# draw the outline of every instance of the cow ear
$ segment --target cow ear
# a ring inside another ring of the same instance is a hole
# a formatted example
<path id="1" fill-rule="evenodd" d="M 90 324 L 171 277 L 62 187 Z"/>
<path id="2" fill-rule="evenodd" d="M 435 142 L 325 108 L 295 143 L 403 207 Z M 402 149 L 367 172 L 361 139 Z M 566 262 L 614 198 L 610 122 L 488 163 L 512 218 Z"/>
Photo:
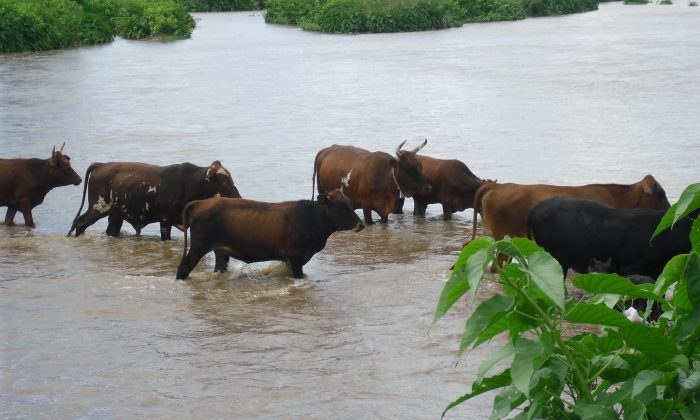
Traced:
<path id="1" fill-rule="evenodd" d="M 329 204 L 330 200 L 330 197 L 328 193 L 322 193 L 324 194 L 320 194 L 317 196 L 317 200 L 320 204 L 325 205 Z"/>
<path id="2" fill-rule="evenodd" d="M 643 189 L 645 194 L 652 195 L 656 195 L 658 188 L 658 184 L 654 181 L 650 181 L 645 184 L 644 189 Z"/>

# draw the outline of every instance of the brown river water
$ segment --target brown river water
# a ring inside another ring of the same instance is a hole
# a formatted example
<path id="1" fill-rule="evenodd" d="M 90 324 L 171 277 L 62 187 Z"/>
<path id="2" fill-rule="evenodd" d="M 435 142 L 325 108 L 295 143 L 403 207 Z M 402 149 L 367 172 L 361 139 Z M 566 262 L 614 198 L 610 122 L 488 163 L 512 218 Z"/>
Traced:
<path id="1" fill-rule="evenodd" d="M 687 184 L 700 181 L 700 31 L 700 9 L 678 0 L 674 6 L 624 6 L 619 2 L 602 4 L 597 12 L 570 16 L 476 25 L 436 32 L 343 36 L 304 32 L 295 28 L 265 24 L 260 13 L 196 14 L 200 20 L 191 40 L 167 43 L 118 40 L 108 45 L 42 53 L 0 56 L 0 157 L 45 157 L 61 142 L 80 175 L 94 161 L 140 161 L 163 165 L 186 161 L 205 166 L 218 158 L 232 173 L 238 189 L 245 198 L 272 201 L 310 198 L 313 157 L 320 148 L 336 143 L 392 152 L 404 138 L 409 149 L 428 137 L 425 155 L 463 160 L 477 175 L 503 182 L 573 184 L 600 182 L 633 183 L 649 172 L 659 180 L 673 203 Z M 295 280 L 276 263 L 243 264 L 233 261 L 227 274 L 214 274 L 212 255 L 201 262 L 187 282 L 173 279 L 182 250 L 182 234 L 176 231 L 174 241 L 160 242 L 156 225 L 149 226 L 139 238 L 126 224 L 121 239 L 105 237 L 105 220 L 93 225 L 82 238 L 64 237 L 79 206 L 82 186 L 54 189 L 34 212 L 37 229 L 0 226 L 0 418 L 335 418 L 437 418 L 448 403 L 469 390 L 480 360 L 502 344 L 502 339 L 457 359 L 458 342 L 473 303 L 462 302 L 431 330 L 430 326 L 437 299 L 472 222 L 470 213 L 458 213 L 452 222 L 442 222 L 440 206 L 429 206 L 427 218 L 413 218 L 410 198 L 404 215 L 392 215 L 388 224 L 332 235 L 326 248 L 305 266 L 305 279 Z M 492 394 L 454 408 L 447 418 L 485 418 L 490 412 Z M 486 283 L 481 299 L 496 287 Z"/>

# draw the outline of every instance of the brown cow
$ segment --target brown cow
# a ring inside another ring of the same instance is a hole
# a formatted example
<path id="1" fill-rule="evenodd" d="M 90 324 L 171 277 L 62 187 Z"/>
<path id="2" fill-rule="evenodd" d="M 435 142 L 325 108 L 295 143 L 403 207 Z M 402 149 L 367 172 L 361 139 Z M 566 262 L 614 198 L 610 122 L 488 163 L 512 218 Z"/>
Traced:
<path id="1" fill-rule="evenodd" d="M 204 255 L 214 250 L 216 258 L 215 271 L 226 272 L 229 256 L 247 263 L 275 260 L 285 261 L 292 271 L 295 278 L 303 278 L 302 267 L 317 253 L 322 250 L 331 234 L 343 230 L 361 231 L 364 226 L 352 207 L 350 200 L 338 189 L 326 194 L 320 194 L 317 201 L 291 201 L 279 203 L 268 203 L 242 199 L 212 198 L 190 202 L 184 209 L 182 218 L 185 235 L 183 256 L 177 271 L 176 279 L 186 279 Z M 191 248 L 187 253 L 187 228 L 191 229 Z"/>
<path id="2" fill-rule="evenodd" d="M 438 203 L 442 204 L 444 221 L 450 220 L 453 213 L 473 207 L 475 193 L 485 181 L 475 176 L 463 162 L 455 159 L 447 160 L 418 155 L 417 159 L 422 165 L 422 172 L 431 186 L 431 191 L 427 193 L 417 193 L 413 196 L 414 204 L 414 215 L 425 216 L 427 205 Z"/>
<path id="3" fill-rule="evenodd" d="M 117 237 L 124 220 L 130 223 L 139 235 L 142 228 L 151 223 L 160 222 L 161 240 L 171 240 L 171 227 L 181 225 L 182 210 L 189 201 L 217 196 L 241 198 L 228 170 L 217 160 L 208 167 L 201 167 L 188 163 L 159 166 L 133 162 L 94 163 L 86 170 L 84 188 L 81 205 L 71 227 L 68 236 L 75 230 L 76 237 L 81 235 L 88 227 L 108 215 L 107 235 Z M 80 216 L 85 200 L 86 191 L 88 188 L 88 210 Z"/>
<path id="4" fill-rule="evenodd" d="M 396 211 L 401 194 L 410 197 L 419 192 L 429 192 L 431 187 L 422 174 L 420 162 L 416 158 L 416 153 L 427 144 L 427 138 L 421 145 L 410 151 L 400 150 L 406 141 L 402 142 L 396 149 L 396 158 L 384 152 L 371 152 L 357 147 L 334 145 L 323 149 L 316 154 L 312 183 L 312 191 L 316 188 L 313 184 L 317 182 L 319 195 L 342 187 L 344 192 L 351 200 L 355 209 L 362 208 L 365 224 L 372 224 L 372 210 L 378 213 L 382 222 L 388 222 L 388 214 Z"/>
<path id="5" fill-rule="evenodd" d="M 71 184 L 79 185 L 83 179 L 73 170 L 70 164 L 70 157 L 63 154 L 64 143 L 58 152 L 54 147 L 50 158 L 44 160 L 36 158 L 24 159 L 0 159 L 0 207 L 7 206 L 8 208 L 4 222 L 5 225 L 10 226 L 14 225 L 14 218 L 18 209 L 23 215 L 27 227 L 35 227 L 31 209 L 42 203 L 47 193 L 54 188 Z"/>
<path id="6" fill-rule="evenodd" d="M 481 209 L 483 226 L 491 232 L 494 239 L 499 240 L 508 235 L 512 237 L 527 237 L 527 222 L 529 213 L 537 204 L 546 199 L 555 196 L 559 196 L 586 199 L 603 203 L 618 208 L 631 208 L 644 207 L 656 209 L 666 209 L 670 207 L 664 190 L 652 175 L 647 175 L 640 181 L 631 185 L 611 184 L 592 184 L 580 186 L 560 186 L 539 184 L 533 185 L 525 185 L 508 183 L 502 184 L 487 182 L 477 191 L 474 201 L 474 221 L 478 210 Z M 474 223 L 472 239 L 476 236 L 476 223 Z"/>

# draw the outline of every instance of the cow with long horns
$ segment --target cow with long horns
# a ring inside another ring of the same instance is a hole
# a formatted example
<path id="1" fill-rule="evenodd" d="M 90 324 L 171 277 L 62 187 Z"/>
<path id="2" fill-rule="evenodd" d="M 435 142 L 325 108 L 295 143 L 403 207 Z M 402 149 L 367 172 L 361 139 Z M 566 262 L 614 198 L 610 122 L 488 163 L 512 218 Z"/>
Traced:
<path id="1" fill-rule="evenodd" d="M 421 165 L 415 154 L 427 144 L 427 139 L 413 150 L 402 150 L 405 140 L 396 148 L 396 157 L 384 152 L 372 152 L 352 146 L 334 145 L 320 150 L 315 158 L 312 182 L 312 192 L 318 185 L 318 193 L 322 194 L 342 187 L 344 192 L 351 200 L 355 209 L 359 208 L 363 210 L 365 224 L 372 224 L 371 211 L 378 213 L 382 222 L 388 222 L 388 215 L 396 210 L 400 199 L 404 196 L 410 197 L 417 193 L 430 193 L 431 187 L 422 174 Z"/>
<path id="2" fill-rule="evenodd" d="M 189 201 L 217 196 L 236 198 L 241 197 L 228 170 L 217 160 L 207 167 L 200 167 L 190 163 L 185 163 L 162 166 L 131 162 L 94 163 L 88 167 L 85 176 L 85 183 L 81 205 L 71 227 L 68 236 L 75 230 L 75 235 L 79 237 L 89 226 L 108 215 L 107 235 L 117 237 L 124 220 L 134 227 L 137 233 L 148 224 L 160 222 L 161 240 L 171 240 L 171 228 L 182 224 L 182 210 Z M 88 194 L 88 210 L 80 216 L 85 200 L 86 190 Z"/>
<path id="3" fill-rule="evenodd" d="M 14 218 L 18 210 L 23 214 L 25 225 L 29 227 L 35 227 L 32 213 L 32 209 L 42 203 L 47 193 L 54 188 L 71 184 L 79 185 L 83 179 L 71 168 L 69 156 L 63 154 L 64 143 L 58 151 L 53 147 L 51 157 L 47 159 L 30 158 L 0 159 L 0 208 L 7 205 L 8 209 L 3 223 L 8 226 L 14 225 Z"/>

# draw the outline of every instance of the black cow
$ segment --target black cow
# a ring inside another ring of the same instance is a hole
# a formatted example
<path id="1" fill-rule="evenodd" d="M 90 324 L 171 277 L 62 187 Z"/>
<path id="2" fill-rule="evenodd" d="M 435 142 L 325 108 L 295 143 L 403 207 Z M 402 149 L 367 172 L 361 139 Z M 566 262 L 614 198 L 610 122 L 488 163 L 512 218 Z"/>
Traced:
<path id="1" fill-rule="evenodd" d="M 618 209 L 593 201 L 573 198 L 553 197 L 543 201 L 533 208 L 528 217 L 528 236 L 552 255 L 561 265 L 565 274 L 570 267 L 581 273 L 587 272 L 592 260 L 606 261 L 611 271 L 622 276 L 639 275 L 657 278 L 666 264 L 673 256 L 688 252 L 691 248 L 689 234 L 692 223 L 698 212 L 679 221 L 672 230 L 666 230 L 650 242 L 653 233 L 666 211 L 646 208 L 626 209 Z"/>
<path id="2" fill-rule="evenodd" d="M 8 227 L 14 225 L 14 218 L 18 210 L 22 213 L 25 221 L 25 225 L 29 227 L 35 227 L 32 213 L 32 209 L 42 203 L 47 193 L 54 188 L 71 184 L 79 185 L 82 179 L 71 167 L 69 156 L 62 154 L 65 143 L 57 152 L 55 146 L 49 159 L 32 158 L 28 159 L 17 158 L 13 159 L 0 159 L 0 207 L 4 206 L 8 207 L 4 222 Z"/>
<path id="3" fill-rule="evenodd" d="M 86 171 L 84 189 L 80 208 L 69 231 L 68 236 L 75 230 L 76 237 L 80 235 L 90 226 L 105 216 L 109 216 L 106 234 L 117 237 L 124 220 L 130 223 L 139 235 L 141 229 L 149 223 L 160 222 L 161 240 L 171 240 L 171 228 L 182 224 L 182 210 L 189 201 L 217 196 L 241 198 L 228 170 L 217 160 L 208 167 L 201 167 L 188 163 L 160 166 L 130 162 L 92 163 Z M 88 210 L 80 216 L 85 200 L 85 195 L 88 188 Z"/>
<path id="4" fill-rule="evenodd" d="M 334 232 L 354 229 L 358 232 L 365 227 L 353 209 L 351 201 L 339 189 L 328 193 L 320 194 L 317 201 L 293 201 L 278 203 L 270 203 L 241 199 L 212 198 L 190 202 L 184 209 L 183 216 L 185 235 L 183 256 L 177 271 L 177 279 L 186 279 L 203 256 L 213 250 L 216 256 L 215 271 L 226 272 L 229 256 L 247 263 L 274 260 L 285 261 L 292 271 L 295 278 L 303 278 L 302 267 L 317 253 L 323 249 L 329 236 Z M 191 229 L 191 248 L 187 253 L 187 227 Z"/>

